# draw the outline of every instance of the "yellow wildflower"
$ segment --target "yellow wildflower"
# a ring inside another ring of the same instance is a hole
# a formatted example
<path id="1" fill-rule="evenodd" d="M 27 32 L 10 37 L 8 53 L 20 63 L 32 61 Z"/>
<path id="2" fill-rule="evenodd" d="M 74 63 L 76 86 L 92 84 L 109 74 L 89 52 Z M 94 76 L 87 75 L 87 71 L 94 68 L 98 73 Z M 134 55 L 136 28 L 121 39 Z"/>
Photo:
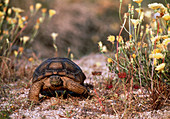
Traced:
<path id="1" fill-rule="evenodd" d="M 135 28 L 137 28 L 137 26 L 139 23 L 139 19 L 131 19 L 131 21 Z"/>
<path id="2" fill-rule="evenodd" d="M 160 37 L 163 39 L 167 39 L 168 37 L 168 35 L 164 35 Z"/>
<path id="3" fill-rule="evenodd" d="M 8 9 L 8 14 L 10 15 L 12 12 L 11 8 Z"/>
<path id="4" fill-rule="evenodd" d="M 32 5 L 31 4 L 29 8 L 32 13 L 34 10 L 34 6 Z"/>
<path id="5" fill-rule="evenodd" d="M 139 48 L 141 46 L 141 42 L 139 42 L 137 44 Z"/>
<path id="6" fill-rule="evenodd" d="M 31 57 L 27 60 L 31 62 L 35 60 Z"/>
<path id="7" fill-rule="evenodd" d="M 10 17 L 6 17 L 7 20 L 9 24 L 12 24 L 12 19 Z"/>
<path id="8" fill-rule="evenodd" d="M 159 64 L 161 65 L 156 66 L 155 70 L 160 71 L 162 71 L 164 68 L 166 64 L 164 63 Z"/>
<path id="9" fill-rule="evenodd" d="M 4 30 L 3 33 L 4 34 L 8 35 L 9 34 L 8 30 Z M 8 40 L 8 39 L 7 38 L 7 40 Z"/>
<path id="10" fill-rule="evenodd" d="M 20 8 L 12 7 L 12 10 L 17 13 L 20 13 L 25 11 Z"/>
<path id="11" fill-rule="evenodd" d="M 163 29 L 161 27 L 159 30 L 160 34 L 164 33 L 163 32 Z"/>
<path id="12" fill-rule="evenodd" d="M 164 57 L 162 53 L 157 53 L 155 54 L 150 54 L 149 57 L 150 58 L 163 59 Z"/>
<path id="13" fill-rule="evenodd" d="M 4 13 L 0 11 L 0 19 L 3 15 L 4 17 Z"/>
<path id="14" fill-rule="evenodd" d="M 134 13 L 134 6 L 132 4 L 131 9 L 131 13 Z"/>
<path id="15" fill-rule="evenodd" d="M 23 47 L 19 47 L 18 51 L 21 52 L 23 52 L 24 48 Z"/>
<path id="16" fill-rule="evenodd" d="M 131 8 L 131 4 L 128 4 L 128 8 Z"/>
<path id="17" fill-rule="evenodd" d="M 125 44 L 128 49 L 130 46 L 130 42 L 128 41 L 126 41 Z"/>
<path id="18" fill-rule="evenodd" d="M 152 3 L 148 5 L 148 7 L 154 10 L 161 8 L 163 8 L 163 4 L 159 3 Z"/>
<path id="19" fill-rule="evenodd" d="M 159 49 L 155 49 L 151 52 L 152 54 L 161 53 L 161 50 Z"/>
<path id="20" fill-rule="evenodd" d="M 160 12 L 163 13 L 167 13 L 167 8 L 162 4 L 160 7 Z"/>
<path id="21" fill-rule="evenodd" d="M 39 19 L 38 19 L 41 24 L 44 20 L 44 18 L 43 17 L 39 17 Z"/>
<path id="22" fill-rule="evenodd" d="M 162 18 L 166 21 L 170 20 L 170 16 L 168 12 L 167 14 L 165 14 Z"/>
<path id="23" fill-rule="evenodd" d="M 9 39 L 7 37 L 6 41 L 8 45 L 9 43 Z"/>
<path id="24" fill-rule="evenodd" d="M 37 12 L 41 7 L 43 5 L 40 3 L 36 3 L 35 8 Z"/>
<path id="25" fill-rule="evenodd" d="M 71 60 L 75 59 L 74 58 L 74 56 L 72 52 L 70 55 Z"/>
<path id="26" fill-rule="evenodd" d="M 159 41 L 161 37 L 162 36 L 154 36 L 156 37 L 152 37 L 151 40 L 152 44 L 154 44 L 154 43 Z"/>
<path id="27" fill-rule="evenodd" d="M 116 40 L 120 43 L 122 40 L 123 42 L 123 40 L 122 36 L 118 37 L 120 36 L 116 36 Z"/>
<path id="28" fill-rule="evenodd" d="M 131 10 L 131 4 L 128 4 L 128 12 L 132 11 Z"/>
<path id="29" fill-rule="evenodd" d="M 7 4 L 9 3 L 9 0 L 4 0 L 4 3 Z"/>
<path id="30" fill-rule="evenodd" d="M 7 7 L 4 7 L 3 10 L 5 13 L 7 9 Z"/>
<path id="31" fill-rule="evenodd" d="M 38 24 L 40 24 L 40 20 L 42 20 L 38 18 L 36 22 Z"/>
<path id="32" fill-rule="evenodd" d="M 130 39 L 132 39 L 132 35 L 130 33 L 129 38 Z"/>
<path id="33" fill-rule="evenodd" d="M 146 34 L 150 33 L 149 32 L 149 27 L 150 27 L 147 23 L 146 26 Z"/>
<path id="34" fill-rule="evenodd" d="M 14 54 L 16 58 L 18 54 L 18 53 L 15 49 Z"/>
<path id="35" fill-rule="evenodd" d="M 133 63 L 134 63 L 133 58 L 130 58 L 130 62 Z"/>
<path id="36" fill-rule="evenodd" d="M 99 40 L 98 44 L 101 49 L 103 46 L 102 42 L 100 41 Z"/>
<path id="37" fill-rule="evenodd" d="M 143 42 L 142 48 L 143 46 L 143 48 L 148 46 L 148 44 Z"/>
<path id="38" fill-rule="evenodd" d="M 124 47 L 119 46 L 121 47 L 118 47 L 118 50 L 122 49 Z"/>
<path id="39" fill-rule="evenodd" d="M 134 55 L 133 53 L 132 56 L 135 60 L 136 56 L 135 53 Z"/>
<path id="40" fill-rule="evenodd" d="M 135 8 L 135 10 L 139 13 L 143 12 L 143 8 Z"/>
<path id="41" fill-rule="evenodd" d="M 39 24 L 37 23 L 34 27 L 36 30 L 39 29 Z"/>
<path id="42" fill-rule="evenodd" d="M 24 27 L 23 22 L 23 21 L 20 17 L 18 23 L 18 24 L 20 28 L 23 28 Z"/>
<path id="43" fill-rule="evenodd" d="M 49 16 L 50 18 L 57 13 L 56 12 L 56 11 L 52 9 L 50 9 L 49 12 Z"/>
<path id="44" fill-rule="evenodd" d="M 138 3 L 138 4 L 142 2 L 144 0 L 134 0 L 132 1 L 137 3 Z"/>
<path id="45" fill-rule="evenodd" d="M 143 29 L 140 33 L 140 38 L 142 38 L 143 34 Z"/>
<path id="46" fill-rule="evenodd" d="M 115 36 L 111 35 L 107 37 L 109 38 L 107 40 L 111 42 L 113 44 L 114 44 L 115 38 Z"/>
<path id="47" fill-rule="evenodd" d="M 107 52 L 107 47 L 105 45 L 102 47 L 102 51 L 100 52 Z"/>
<path id="48" fill-rule="evenodd" d="M 57 35 L 58 37 L 58 33 L 53 33 L 55 32 L 51 33 L 51 36 L 55 42 Z"/>
<path id="49" fill-rule="evenodd" d="M 16 19 L 12 19 L 12 23 L 14 24 L 18 21 Z"/>
<path id="50" fill-rule="evenodd" d="M 144 12 L 141 12 L 140 19 L 140 21 L 142 21 L 144 17 Z"/>
<path id="51" fill-rule="evenodd" d="M 23 44 L 24 44 L 30 39 L 29 36 L 23 36 L 22 41 L 23 39 Z"/>
<path id="52" fill-rule="evenodd" d="M 107 61 L 108 63 L 112 63 L 113 62 L 111 58 L 108 58 Z"/>
<path id="53" fill-rule="evenodd" d="M 163 41 L 163 43 L 166 47 L 170 42 L 170 38 L 166 39 Z"/>
<path id="54" fill-rule="evenodd" d="M 28 20 L 28 16 L 23 16 L 22 19 L 24 22 Z"/>
<path id="55" fill-rule="evenodd" d="M 153 62 L 154 65 L 158 64 L 157 63 L 157 59 L 154 59 Z"/>
<path id="56" fill-rule="evenodd" d="M 117 59 L 118 56 L 116 52 L 115 57 L 117 61 Z"/>
<path id="57" fill-rule="evenodd" d="M 162 50 L 165 50 L 166 49 L 165 45 L 161 43 L 162 44 L 157 44 L 156 46 Z"/>
<path id="58" fill-rule="evenodd" d="M 43 13 L 44 13 L 48 10 L 46 8 L 42 8 L 41 11 Z"/>
<path id="59" fill-rule="evenodd" d="M 130 47 L 131 45 L 131 47 L 135 44 L 132 42 L 128 41 L 126 42 L 125 43 L 125 49 L 131 48 Z"/>

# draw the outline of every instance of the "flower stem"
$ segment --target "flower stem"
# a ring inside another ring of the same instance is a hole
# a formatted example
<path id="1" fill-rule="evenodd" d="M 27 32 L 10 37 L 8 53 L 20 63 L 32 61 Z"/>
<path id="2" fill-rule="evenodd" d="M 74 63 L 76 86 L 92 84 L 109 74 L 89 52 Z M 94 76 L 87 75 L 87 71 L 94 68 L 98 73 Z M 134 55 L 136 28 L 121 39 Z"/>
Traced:
<path id="1" fill-rule="evenodd" d="M 117 61 L 118 67 L 118 71 L 120 71 L 119 64 L 118 51 L 119 42 L 118 42 L 121 34 L 126 22 L 126 17 L 124 21 L 124 22 L 120 31 L 119 34 L 117 41 Z"/>
<path id="2" fill-rule="evenodd" d="M 136 31 L 137 28 L 135 26 L 134 30 L 135 28 L 135 41 L 134 42 L 138 41 L 137 40 Z"/>
<path id="3" fill-rule="evenodd" d="M 121 12 L 122 4 L 122 0 L 120 0 L 119 13 L 119 18 L 122 24 Z"/>
<path id="4" fill-rule="evenodd" d="M 125 69 L 127 71 L 129 70 L 127 69 L 121 65 L 116 62 L 118 61 L 116 61 L 112 58 L 110 59 L 112 59 L 114 63 L 115 63 L 123 69 Z M 109 56 L 104 53 L 103 53 L 106 57 L 110 58 Z"/>

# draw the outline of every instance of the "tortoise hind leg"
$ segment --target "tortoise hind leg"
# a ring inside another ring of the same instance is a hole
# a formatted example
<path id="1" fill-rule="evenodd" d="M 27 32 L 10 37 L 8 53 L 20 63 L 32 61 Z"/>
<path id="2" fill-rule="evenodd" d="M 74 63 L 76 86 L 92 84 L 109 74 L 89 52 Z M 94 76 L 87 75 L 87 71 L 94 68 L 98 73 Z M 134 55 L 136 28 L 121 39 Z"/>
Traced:
<path id="1" fill-rule="evenodd" d="M 39 102 L 39 94 L 42 87 L 43 86 L 43 82 L 42 81 L 38 81 L 38 82 L 33 83 L 30 89 L 28 97 L 30 101 Z"/>
<path id="2" fill-rule="evenodd" d="M 63 84 L 64 88 L 66 88 L 73 92 L 75 92 L 75 93 L 83 95 L 85 97 L 89 96 L 88 95 L 88 91 L 85 87 L 78 83 L 74 81 L 67 77 L 61 77 L 62 81 L 63 79 Z"/>

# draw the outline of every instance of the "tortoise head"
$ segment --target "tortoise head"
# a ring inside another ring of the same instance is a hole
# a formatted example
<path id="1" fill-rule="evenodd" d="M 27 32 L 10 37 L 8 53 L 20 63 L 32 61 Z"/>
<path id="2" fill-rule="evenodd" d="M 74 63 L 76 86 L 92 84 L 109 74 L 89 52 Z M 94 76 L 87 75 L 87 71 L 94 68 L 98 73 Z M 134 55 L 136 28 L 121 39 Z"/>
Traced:
<path id="1" fill-rule="evenodd" d="M 56 75 L 52 75 L 51 77 L 50 75 L 50 84 L 55 87 L 62 86 L 63 85 L 63 81 L 61 80 L 60 76 Z"/>

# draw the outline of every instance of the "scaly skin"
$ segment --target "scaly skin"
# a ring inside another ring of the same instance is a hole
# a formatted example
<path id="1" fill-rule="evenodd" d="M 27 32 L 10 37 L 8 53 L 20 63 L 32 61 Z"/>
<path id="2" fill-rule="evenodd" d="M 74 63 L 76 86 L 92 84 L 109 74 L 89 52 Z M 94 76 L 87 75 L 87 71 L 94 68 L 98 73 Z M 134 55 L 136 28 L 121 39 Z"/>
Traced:
<path id="1" fill-rule="evenodd" d="M 44 84 L 42 81 L 38 81 L 34 83 L 33 83 L 30 89 L 28 97 L 30 101 L 33 101 L 37 103 L 39 102 L 39 95 L 40 91 Z"/>
<path id="2" fill-rule="evenodd" d="M 36 103 L 39 103 L 39 96 L 41 89 L 46 90 L 44 89 L 56 90 L 60 89 L 64 88 L 62 89 L 67 89 L 78 94 L 80 94 L 84 96 L 85 97 L 89 96 L 88 95 L 88 92 L 86 88 L 78 82 L 76 82 L 71 79 L 67 77 L 60 77 L 63 82 L 62 81 L 63 85 L 62 87 L 61 85 L 54 87 L 53 85 L 55 85 L 55 79 L 56 81 L 56 85 L 60 84 L 58 80 L 59 80 L 58 76 L 56 76 L 56 79 L 53 75 L 52 77 L 41 79 L 41 80 L 34 83 L 32 85 L 30 89 L 28 97 L 30 101 L 32 101 Z M 52 84 L 51 83 L 52 80 Z"/>
<path id="3" fill-rule="evenodd" d="M 63 79 L 63 84 L 64 88 L 66 88 L 71 91 L 79 94 L 86 95 L 88 94 L 88 92 L 86 88 L 82 85 L 78 83 L 67 77 L 61 77 L 62 81 Z"/>

